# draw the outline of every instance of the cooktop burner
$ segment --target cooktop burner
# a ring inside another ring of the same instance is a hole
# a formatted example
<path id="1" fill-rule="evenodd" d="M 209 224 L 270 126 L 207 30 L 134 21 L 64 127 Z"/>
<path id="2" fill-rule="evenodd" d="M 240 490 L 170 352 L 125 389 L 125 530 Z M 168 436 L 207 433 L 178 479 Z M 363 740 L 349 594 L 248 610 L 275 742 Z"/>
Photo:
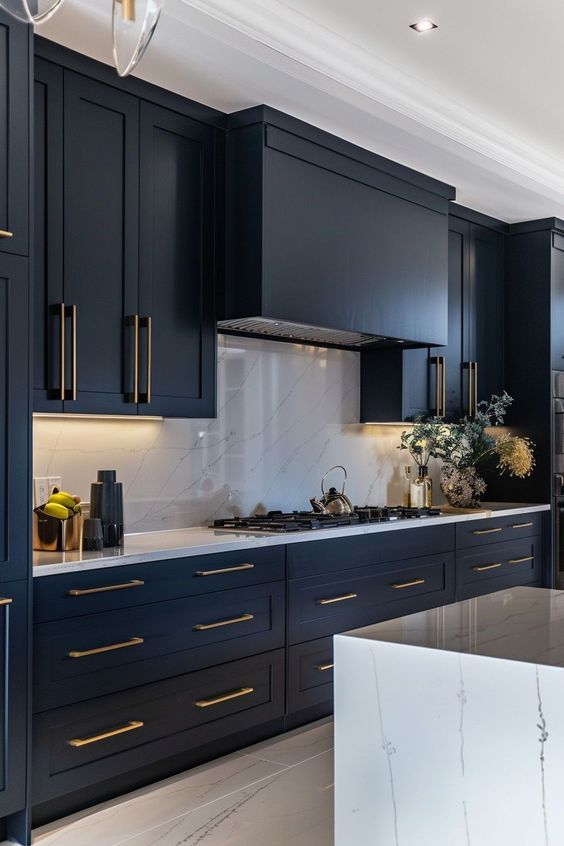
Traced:
<path id="1" fill-rule="evenodd" d="M 377 523 L 411 519 L 422 519 L 441 515 L 438 508 L 417 508 L 357 506 L 352 514 L 337 515 L 331 514 L 320 514 L 312 512 L 292 512 L 272 511 L 265 514 L 257 514 L 250 517 L 234 517 L 215 520 L 210 528 L 227 530 L 258 531 L 272 533 L 286 533 L 298 531 L 345 527 L 362 523 Z"/>

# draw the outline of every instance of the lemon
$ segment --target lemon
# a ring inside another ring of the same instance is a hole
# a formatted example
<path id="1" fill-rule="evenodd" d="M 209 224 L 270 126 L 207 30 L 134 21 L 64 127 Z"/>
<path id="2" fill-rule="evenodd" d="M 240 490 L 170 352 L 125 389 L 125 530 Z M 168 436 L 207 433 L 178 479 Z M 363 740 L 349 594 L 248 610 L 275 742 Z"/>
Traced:
<path id="1" fill-rule="evenodd" d="M 44 513 L 52 517 L 57 519 L 64 520 L 68 519 L 71 513 L 67 508 L 60 504 L 55 502 L 48 502 L 42 509 Z"/>

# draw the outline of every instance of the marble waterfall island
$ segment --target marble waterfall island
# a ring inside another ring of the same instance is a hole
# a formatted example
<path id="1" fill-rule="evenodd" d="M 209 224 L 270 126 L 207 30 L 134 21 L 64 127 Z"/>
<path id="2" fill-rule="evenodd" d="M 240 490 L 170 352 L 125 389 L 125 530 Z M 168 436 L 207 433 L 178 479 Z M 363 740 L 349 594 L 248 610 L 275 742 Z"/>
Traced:
<path id="1" fill-rule="evenodd" d="M 564 591 L 517 587 L 335 636 L 335 846 L 560 846 L 564 841 Z"/>

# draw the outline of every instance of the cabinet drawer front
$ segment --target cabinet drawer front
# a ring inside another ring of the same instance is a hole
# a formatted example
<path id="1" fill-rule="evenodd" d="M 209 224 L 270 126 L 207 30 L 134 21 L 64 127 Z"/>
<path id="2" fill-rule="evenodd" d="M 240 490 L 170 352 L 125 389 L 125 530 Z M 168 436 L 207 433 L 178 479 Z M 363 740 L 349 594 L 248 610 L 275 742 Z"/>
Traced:
<path id="1" fill-rule="evenodd" d="M 297 580 L 290 583 L 288 596 L 289 642 L 294 644 L 333 634 L 360 626 L 452 601 L 454 597 L 454 558 L 451 553 L 440 557 L 428 557 L 371 568 L 359 568 L 342 573 L 338 578 L 314 578 Z"/>
<path id="2" fill-rule="evenodd" d="M 34 670 L 34 710 L 40 711 L 196 670 L 284 646 L 285 592 L 284 581 L 272 585 L 251 587 L 125 609 L 35 625 Z"/>
<path id="3" fill-rule="evenodd" d="M 287 684 L 287 692 L 288 712 L 291 713 L 332 700 L 333 696 L 333 637 L 325 637 L 306 643 L 293 646 L 288 649 Z"/>
<path id="4" fill-rule="evenodd" d="M 441 526 L 423 526 L 415 528 L 396 529 L 372 534 L 343 536 L 335 539 L 288 545 L 287 549 L 288 567 L 288 578 L 295 579 L 316 574 L 338 572 L 349 569 L 404 560 L 423 555 L 428 556 L 446 553 L 454 550 L 454 525 Z"/>
<path id="5" fill-rule="evenodd" d="M 525 538 L 517 541 L 489 545 L 478 550 L 474 549 L 457 553 L 457 569 L 459 585 L 477 585 L 494 581 L 502 587 L 528 583 L 540 579 L 542 570 L 542 543 L 540 538 Z"/>
<path id="6" fill-rule="evenodd" d="M 38 803 L 171 756 L 281 716 L 284 710 L 284 651 L 280 650 L 206 670 L 45 713 L 36 718 L 34 725 L 34 803 Z"/>
<path id="7" fill-rule="evenodd" d="M 456 524 L 456 549 L 478 546 L 540 535 L 542 530 L 542 512 L 535 513 L 469 521 Z"/>
<path id="8" fill-rule="evenodd" d="M 247 585 L 274 582 L 285 578 L 285 556 L 284 545 L 269 548 L 244 550 L 217 555 L 198 556 L 43 577 L 34 579 L 34 620 L 38 622 L 60 619 L 150 603 L 185 596 L 198 595 Z"/>

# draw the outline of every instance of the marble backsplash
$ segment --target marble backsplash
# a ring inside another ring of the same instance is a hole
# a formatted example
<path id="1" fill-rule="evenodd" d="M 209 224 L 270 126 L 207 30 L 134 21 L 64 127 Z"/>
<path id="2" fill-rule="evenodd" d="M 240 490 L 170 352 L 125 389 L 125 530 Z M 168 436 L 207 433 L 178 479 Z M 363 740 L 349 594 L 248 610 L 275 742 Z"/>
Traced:
<path id="1" fill-rule="evenodd" d="M 320 476 L 333 464 L 344 464 L 348 471 L 347 493 L 355 504 L 399 504 L 402 496 L 402 470 L 409 455 L 396 449 L 403 426 L 359 425 L 359 357 L 358 353 L 219 335 L 218 417 L 212 420 L 151 420 L 38 417 L 34 418 L 34 476 L 62 476 L 65 489 L 89 499 L 90 484 L 99 469 L 115 468 L 124 486 L 126 531 L 134 532 L 204 525 L 215 517 L 249 514 L 258 509 L 309 509 L 309 497 L 319 495 Z M 440 499 L 436 469 L 431 467 L 436 499 Z"/>

